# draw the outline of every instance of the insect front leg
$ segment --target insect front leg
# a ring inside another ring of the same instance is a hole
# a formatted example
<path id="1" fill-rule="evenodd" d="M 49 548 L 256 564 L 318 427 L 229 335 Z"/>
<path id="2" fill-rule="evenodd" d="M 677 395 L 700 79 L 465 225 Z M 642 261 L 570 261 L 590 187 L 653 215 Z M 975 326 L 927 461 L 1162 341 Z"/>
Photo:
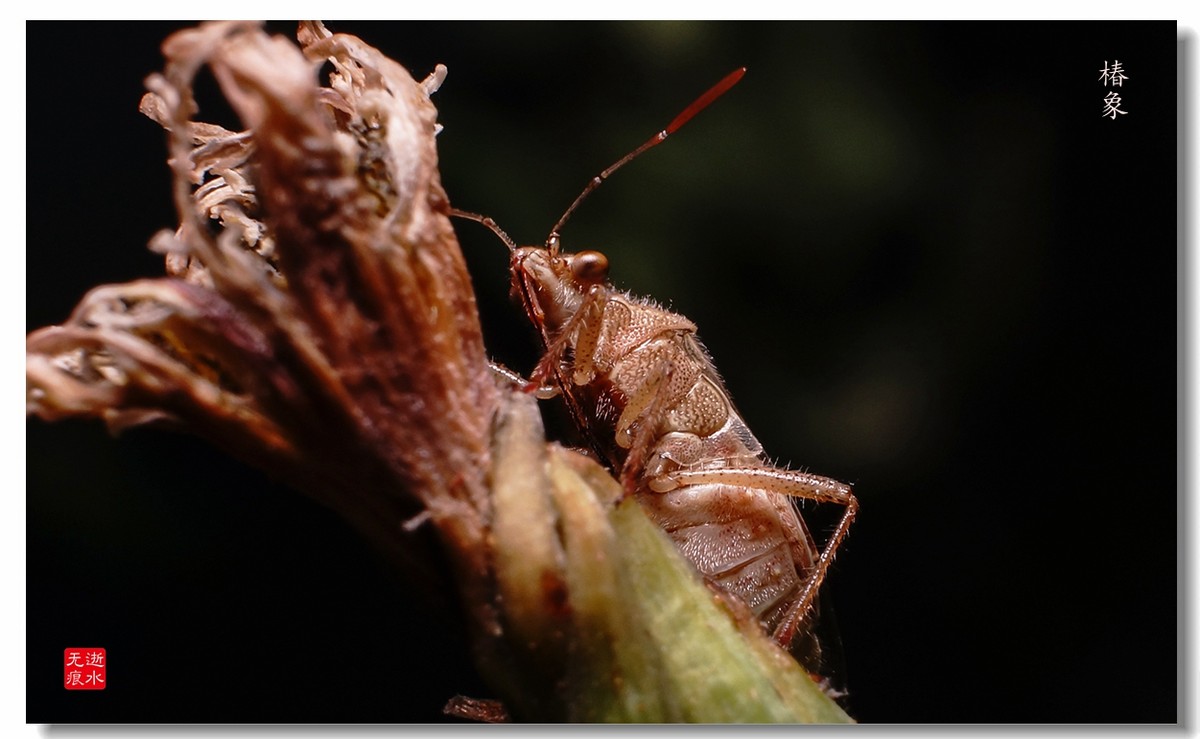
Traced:
<path id="1" fill-rule="evenodd" d="M 563 355 L 568 346 L 574 347 L 574 363 L 572 381 L 579 385 L 587 384 L 596 375 L 595 354 L 603 327 L 605 309 L 608 302 L 608 291 L 601 285 L 593 285 L 586 292 L 578 308 L 553 339 L 548 342 L 547 350 L 531 375 L 531 382 L 543 387 L 553 384 L 559 376 L 558 372 Z"/>
<path id="2" fill-rule="evenodd" d="M 496 362 L 489 362 L 489 368 L 493 374 L 495 380 L 502 385 L 510 385 L 519 388 L 523 388 L 530 383 L 519 374 Z"/>
<path id="3" fill-rule="evenodd" d="M 555 397 L 561 390 L 555 385 L 544 385 L 525 378 L 519 374 L 496 362 L 489 362 L 489 367 L 495 379 L 501 387 L 512 387 L 522 391 L 532 393 L 539 399 L 547 399 Z"/>
<path id="4" fill-rule="evenodd" d="M 835 554 L 847 534 L 850 525 L 856 516 L 859 505 L 850 485 L 825 477 L 802 472 L 763 467 L 721 468 L 706 470 L 683 470 L 670 473 L 655 480 L 654 487 L 667 489 L 673 482 L 675 487 L 703 484 L 721 484 L 753 488 L 823 503 L 832 503 L 846 506 L 843 515 L 808 577 L 799 596 L 776 628 L 773 636 L 778 643 L 786 646 L 790 643 L 809 613 Z"/>

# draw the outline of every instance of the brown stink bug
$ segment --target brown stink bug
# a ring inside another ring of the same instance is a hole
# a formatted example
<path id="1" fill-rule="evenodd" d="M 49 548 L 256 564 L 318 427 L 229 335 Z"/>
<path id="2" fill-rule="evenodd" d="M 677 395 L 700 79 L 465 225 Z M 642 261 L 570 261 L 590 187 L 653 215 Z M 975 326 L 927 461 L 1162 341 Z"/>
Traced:
<path id="1" fill-rule="evenodd" d="M 559 232 L 580 203 L 617 169 L 665 139 L 741 79 L 746 69 L 737 69 L 681 112 L 666 128 L 592 179 L 555 225 L 543 247 L 520 247 L 489 218 L 455 209 L 451 214 L 482 223 L 499 236 L 510 249 L 512 289 L 547 348 L 526 386 L 545 397 L 561 394 L 585 437 L 651 517 L 671 538 L 709 584 L 749 607 L 767 631 L 819 678 L 829 675 L 813 626 L 817 593 L 859 507 L 850 485 L 829 478 L 773 466 L 734 406 L 691 320 L 612 287 L 608 280 L 608 259 L 599 251 L 562 252 Z M 846 510 L 823 548 L 819 547 L 800 516 L 793 498 L 843 505 Z"/>

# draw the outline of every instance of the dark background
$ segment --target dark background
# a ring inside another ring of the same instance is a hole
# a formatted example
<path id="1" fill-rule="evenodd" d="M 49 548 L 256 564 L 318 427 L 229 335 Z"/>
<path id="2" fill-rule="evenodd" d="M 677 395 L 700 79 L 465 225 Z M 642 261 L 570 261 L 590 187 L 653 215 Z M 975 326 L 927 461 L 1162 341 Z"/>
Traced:
<path id="1" fill-rule="evenodd" d="M 616 285 L 656 299 L 695 320 L 744 417 L 775 460 L 854 483 L 863 507 L 828 584 L 840 620 L 853 715 L 865 722 L 1175 722 L 1177 714 L 1178 499 L 1176 137 L 1176 28 L 1174 23 L 504 23 L 330 24 L 381 48 L 421 77 L 442 61 L 451 73 L 438 94 L 443 182 L 455 206 L 490 214 L 521 243 L 539 243 L 588 178 L 648 137 L 724 73 L 746 64 L 745 81 L 669 141 L 611 179 L 564 229 L 567 248 L 605 250 Z M 432 611 L 336 516 L 191 438 L 142 429 L 112 440 L 98 422 L 27 423 L 28 721 L 433 722 L 451 694 L 487 695 L 447 614 Z M 28 329 L 62 321 L 89 286 L 162 274 L 161 259 L 143 248 L 154 231 L 174 224 L 162 131 L 135 111 L 145 75 L 161 66 L 158 44 L 175 25 L 28 23 Z M 537 359 L 531 332 L 507 296 L 506 252 L 487 230 L 459 222 L 493 355 L 526 372 Z M 63 648 L 107 647 L 110 685 L 101 693 L 66 692 L 60 684 Z M 1103 119 L 1099 67 L 1118 58 L 1127 71 L 1119 120 Z M 209 105 L 199 117 L 232 125 L 227 112 Z M 826 531 L 838 511 L 813 519 Z"/>

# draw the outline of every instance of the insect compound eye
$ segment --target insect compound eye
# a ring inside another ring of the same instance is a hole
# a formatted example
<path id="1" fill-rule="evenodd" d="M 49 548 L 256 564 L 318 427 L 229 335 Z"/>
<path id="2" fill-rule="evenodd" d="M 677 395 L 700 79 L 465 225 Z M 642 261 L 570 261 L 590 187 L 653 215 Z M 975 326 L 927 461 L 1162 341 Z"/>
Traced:
<path id="1" fill-rule="evenodd" d="M 573 255 L 571 262 L 571 269 L 577 280 L 585 283 L 594 284 L 602 282 L 606 279 L 609 267 L 607 257 L 598 251 L 586 250 Z"/>

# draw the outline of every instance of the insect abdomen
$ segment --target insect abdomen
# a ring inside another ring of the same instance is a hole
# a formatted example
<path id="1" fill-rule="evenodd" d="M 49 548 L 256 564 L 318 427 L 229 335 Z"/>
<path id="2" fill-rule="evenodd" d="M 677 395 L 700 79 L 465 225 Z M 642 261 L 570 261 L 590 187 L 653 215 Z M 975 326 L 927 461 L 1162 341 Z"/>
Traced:
<path id="1" fill-rule="evenodd" d="M 688 485 L 665 493 L 647 493 L 638 498 L 653 521 L 666 531 L 684 555 L 705 578 L 746 604 L 770 631 L 803 584 L 801 577 L 811 564 L 811 557 L 805 558 L 806 552 L 795 547 L 786 532 L 788 527 L 781 519 L 777 494 L 750 488 L 717 484 Z"/>

